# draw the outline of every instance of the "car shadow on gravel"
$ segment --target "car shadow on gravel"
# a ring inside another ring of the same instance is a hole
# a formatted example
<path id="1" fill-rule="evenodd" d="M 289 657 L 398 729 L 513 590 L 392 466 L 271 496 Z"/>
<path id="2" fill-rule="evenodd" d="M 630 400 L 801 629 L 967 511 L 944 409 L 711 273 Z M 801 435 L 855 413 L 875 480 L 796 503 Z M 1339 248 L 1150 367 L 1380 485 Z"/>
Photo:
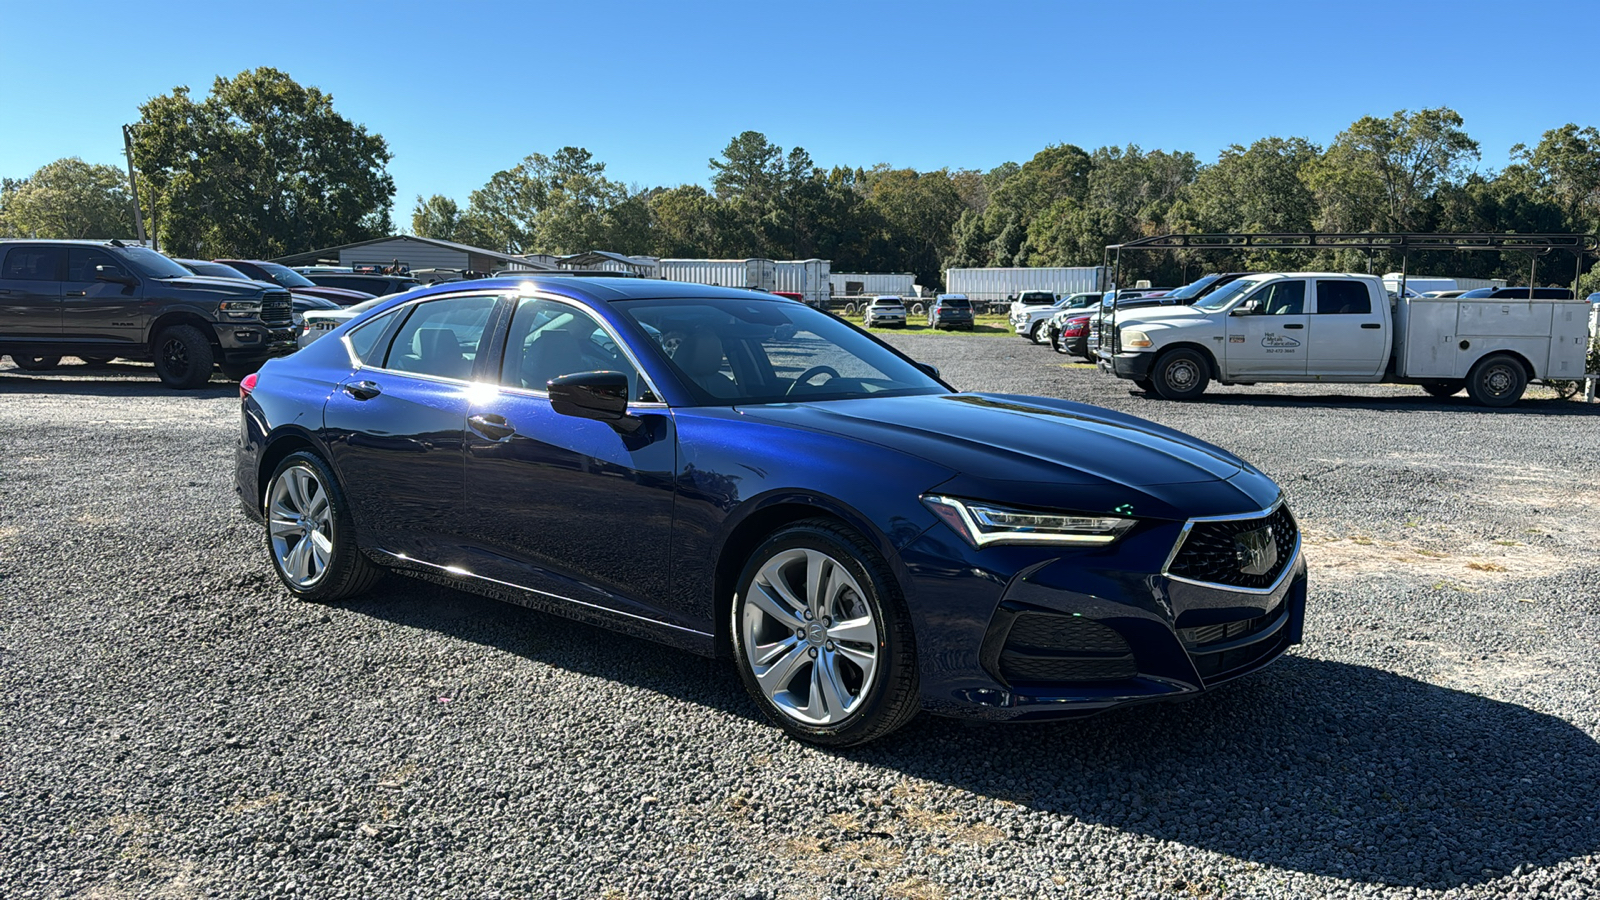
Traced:
<path id="1" fill-rule="evenodd" d="M 1038 810 L 1300 872 L 1392 886 L 1446 888 L 1474 884 L 1510 874 L 1519 866 L 1542 866 L 1600 851 L 1600 743 L 1562 719 L 1474 694 L 1443 688 L 1375 668 L 1290 656 L 1258 675 L 1185 703 L 1136 707 L 1088 719 L 1041 725 L 963 725 L 927 716 L 885 741 L 845 754 L 855 759 Z"/>
<path id="2" fill-rule="evenodd" d="M 1462 396 L 1440 400 L 1425 395 L 1384 397 L 1332 394 L 1230 393 L 1210 393 L 1188 403 L 1201 406 L 1280 407 L 1366 410 L 1375 411 L 1447 412 L 1505 416 L 1600 416 L 1600 404 L 1589 404 L 1579 401 L 1550 398 L 1525 399 L 1510 407 L 1496 408 L 1481 406 Z M 1130 390 L 1128 394 L 1160 402 L 1166 402 L 1137 390 Z"/>
<path id="3" fill-rule="evenodd" d="M 0 369 L 0 394 L 65 395 L 107 397 L 144 397 L 212 399 L 238 395 L 238 384 L 215 373 L 211 382 L 203 388 L 192 390 L 176 390 L 163 385 L 149 366 L 111 364 L 103 367 L 69 366 L 38 373 L 30 373 L 14 369 Z"/>

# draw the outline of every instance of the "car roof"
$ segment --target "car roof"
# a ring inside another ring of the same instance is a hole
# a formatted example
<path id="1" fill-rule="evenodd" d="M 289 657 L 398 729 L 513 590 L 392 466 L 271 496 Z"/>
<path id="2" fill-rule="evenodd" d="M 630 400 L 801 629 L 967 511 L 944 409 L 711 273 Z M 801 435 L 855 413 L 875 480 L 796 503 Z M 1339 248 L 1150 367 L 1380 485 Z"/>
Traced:
<path id="1" fill-rule="evenodd" d="M 626 277 L 584 277 L 537 273 L 522 276 L 501 276 L 463 281 L 444 282 L 407 291 L 404 296 L 413 299 L 439 294 L 488 291 L 516 291 L 526 286 L 578 299 L 599 303 L 648 299 L 739 299 L 791 304 L 793 300 L 759 290 L 710 286 L 684 282 Z"/>

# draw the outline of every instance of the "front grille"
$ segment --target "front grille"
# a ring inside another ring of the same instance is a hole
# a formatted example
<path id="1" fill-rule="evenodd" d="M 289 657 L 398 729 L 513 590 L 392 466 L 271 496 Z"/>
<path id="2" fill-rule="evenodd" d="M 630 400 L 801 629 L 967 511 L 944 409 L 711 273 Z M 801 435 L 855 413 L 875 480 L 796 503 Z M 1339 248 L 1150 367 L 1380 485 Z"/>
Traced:
<path id="1" fill-rule="evenodd" d="M 1285 503 L 1269 515 L 1248 519 L 1194 523 L 1167 570 L 1169 574 L 1200 582 L 1259 590 L 1272 586 L 1290 563 L 1298 540 L 1298 529 Z M 1254 567 L 1248 546 L 1240 542 L 1239 537 L 1269 527 L 1271 542 L 1277 557 L 1265 571 L 1249 572 L 1243 570 Z"/>
<path id="2" fill-rule="evenodd" d="M 286 293 L 267 293 L 262 299 L 260 316 L 262 321 L 269 326 L 284 326 L 292 324 L 292 309 L 290 295 Z"/>
<path id="3" fill-rule="evenodd" d="M 1250 665 L 1268 657 L 1284 647 L 1287 631 L 1286 628 L 1273 638 L 1262 640 L 1232 649 L 1207 653 L 1201 652 L 1191 653 L 1191 658 L 1199 675 L 1204 679 L 1209 679 Z"/>
<path id="4" fill-rule="evenodd" d="M 1115 681 L 1133 677 L 1137 672 L 1130 646 L 1122 636 L 1108 626 L 1083 617 L 1042 612 L 1023 612 L 1013 621 L 1000 656 L 1000 674 L 1009 683 L 1050 683 Z"/>

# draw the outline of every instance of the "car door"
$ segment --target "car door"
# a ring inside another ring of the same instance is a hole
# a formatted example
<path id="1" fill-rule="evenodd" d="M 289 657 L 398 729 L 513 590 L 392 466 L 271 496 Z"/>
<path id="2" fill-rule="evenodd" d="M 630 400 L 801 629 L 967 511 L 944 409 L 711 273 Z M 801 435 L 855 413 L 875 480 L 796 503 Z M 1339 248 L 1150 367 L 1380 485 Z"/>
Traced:
<path id="1" fill-rule="evenodd" d="M 1229 317 L 1225 357 L 1228 374 L 1235 377 L 1266 376 L 1302 376 L 1306 374 L 1306 324 L 1305 304 L 1307 283 L 1301 279 L 1285 279 L 1271 282 L 1259 288 L 1233 308 Z"/>
<path id="2" fill-rule="evenodd" d="M 62 337 L 61 308 L 63 271 L 65 267 L 66 249 L 64 245 L 35 244 L 14 244 L 5 249 L 4 259 L 0 261 L 0 339 L 57 341 Z"/>
<path id="3" fill-rule="evenodd" d="M 1372 292 L 1366 283 L 1352 279 L 1316 279 L 1314 307 L 1308 317 L 1306 352 L 1308 375 L 1375 377 L 1381 370 L 1387 358 L 1390 339 L 1384 328 L 1384 319 L 1381 309 L 1374 309 Z"/>
<path id="4" fill-rule="evenodd" d="M 75 246 L 69 249 L 66 276 L 62 284 L 61 316 L 63 333 L 76 340 L 125 344 L 130 346 L 142 343 L 146 314 L 142 307 L 142 291 L 139 281 L 118 258 L 99 248 Z M 127 281 L 101 280 L 101 274 Z"/>
<path id="5" fill-rule="evenodd" d="M 333 391 L 324 407 L 324 436 L 365 542 L 375 548 L 443 566 L 455 565 L 463 495 L 463 434 L 478 356 L 499 298 L 490 292 L 427 299 L 371 321 L 348 335 L 363 361 Z"/>
<path id="6" fill-rule="evenodd" d="M 466 440 L 466 507 L 477 516 L 471 539 L 479 550 L 468 569 L 546 595 L 668 624 L 692 626 L 666 609 L 677 443 L 673 418 L 647 383 L 617 337 L 583 306 L 555 298 L 520 297 L 508 321 L 498 390 L 476 394 L 468 412 Z M 630 410 L 640 426 L 627 434 L 606 422 L 557 414 L 548 398 L 547 383 L 558 376 L 596 370 L 622 371 L 631 377 Z"/>

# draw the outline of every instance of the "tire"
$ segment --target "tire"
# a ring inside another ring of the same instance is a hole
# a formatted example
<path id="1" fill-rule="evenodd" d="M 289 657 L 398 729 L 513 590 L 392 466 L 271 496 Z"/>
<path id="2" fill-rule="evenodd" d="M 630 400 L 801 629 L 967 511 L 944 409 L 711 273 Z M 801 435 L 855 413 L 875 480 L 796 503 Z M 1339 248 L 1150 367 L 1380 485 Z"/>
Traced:
<path id="1" fill-rule="evenodd" d="M 260 363 L 235 364 L 223 363 L 218 366 L 224 377 L 232 381 L 240 381 L 249 375 L 255 373 L 260 367 Z"/>
<path id="2" fill-rule="evenodd" d="M 1458 381 L 1422 384 L 1423 390 L 1431 396 L 1440 399 L 1451 397 L 1460 392 L 1464 386 L 1464 382 Z"/>
<path id="3" fill-rule="evenodd" d="M 920 709 L 914 635 L 904 601 L 889 568 L 870 544 L 832 519 L 811 519 L 791 525 L 770 536 L 753 552 L 740 577 L 732 608 L 731 630 L 735 663 L 746 689 L 768 718 L 798 740 L 836 748 L 861 744 L 883 737 L 909 722 Z M 819 572 L 817 596 L 807 596 L 808 574 L 814 564 Z"/>
<path id="4" fill-rule="evenodd" d="M 1527 372 L 1519 361 L 1509 355 L 1495 354 L 1480 360 L 1471 370 L 1466 383 L 1469 396 L 1476 402 L 1484 406 L 1500 408 L 1511 406 L 1521 399 L 1528 382 Z"/>
<path id="5" fill-rule="evenodd" d="M 1202 396 L 1209 382 L 1209 364 L 1199 351 L 1187 348 L 1179 348 L 1165 352 L 1157 359 L 1151 371 L 1150 379 L 1156 395 L 1168 400 L 1192 400 Z"/>
<path id="6" fill-rule="evenodd" d="M 354 597 L 371 589 L 385 571 L 367 558 L 356 544 L 353 521 L 346 501 L 331 468 L 315 454 L 303 451 L 290 454 L 276 468 L 265 493 L 266 545 L 271 566 L 290 593 L 305 601 L 327 603 Z"/>
<path id="7" fill-rule="evenodd" d="M 90 356 L 92 357 L 79 357 L 82 362 L 91 367 L 102 367 L 107 365 L 115 358 L 113 357 Z"/>
<path id="8" fill-rule="evenodd" d="M 208 339 L 198 328 L 187 324 L 164 329 L 157 337 L 152 348 L 156 372 L 165 385 L 179 389 L 194 389 L 204 386 L 210 379 L 214 364 L 214 351 Z"/>
<path id="9" fill-rule="evenodd" d="M 61 356 L 36 356 L 12 354 L 12 360 L 17 367 L 26 371 L 43 371 L 53 369 L 59 365 Z"/>
<path id="10" fill-rule="evenodd" d="M 861 310 L 856 303 L 850 302 L 852 303 L 846 303 L 844 310 L 847 315 L 854 315 Z"/>
<path id="11" fill-rule="evenodd" d="M 920 303 L 914 303 L 910 311 L 911 315 L 921 316 L 925 314 L 926 308 L 924 304 Z"/>

